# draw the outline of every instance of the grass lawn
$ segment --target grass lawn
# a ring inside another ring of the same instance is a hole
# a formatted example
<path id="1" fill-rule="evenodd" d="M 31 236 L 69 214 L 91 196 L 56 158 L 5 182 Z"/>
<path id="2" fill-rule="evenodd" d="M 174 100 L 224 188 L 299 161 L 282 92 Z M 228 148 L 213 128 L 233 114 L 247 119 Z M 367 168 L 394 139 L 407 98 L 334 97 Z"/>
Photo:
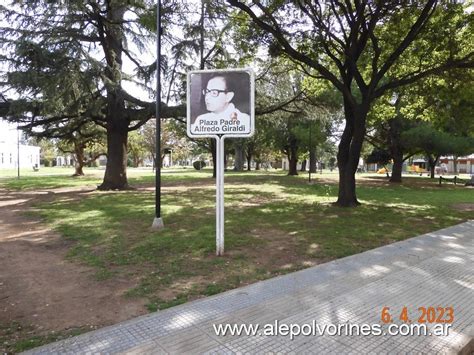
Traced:
<path id="1" fill-rule="evenodd" d="M 215 187 L 210 170 L 198 171 L 188 170 L 164 170 L 162 206 L 165 229 L 158 232 L 149 230 L 154 216 L 153 171 L 129 171 L 130 183 L 139 186 L 138 190 L 119 192 L 93 192 L 79 196 L 58 194 L 58 198 L 52 202 L 37 204 L 36 209 L 45 222 L 71 241 L 70 258 L 95 267 L 97 279 L 129 278 L 137 281 L 136 286 L 128 291 L 128 297 L 147 297 L 149 311 L 155 311 L 271 277 L 364 251 L 462 222 L 472 217 L 472 208 L 465 208 L 462 204 L 473 205 L 474 189 L 450 185 L 437 186 L 437 181 L 419 177 L 406 177 L 403 184 L 390 185 L 383 176 L 359 175 L 357 194 L 362 206 L 352 209 L 344 209 L 332 206 L 337 194 L 337 173 L 313 174 L 314 184 L 307 184 L 307 174 L 296 177 L 288 177 L 282 172 L 261 172 L 225 173 L 225 257 L 215 257 Z M 100 184 L 100 174 L 96 171 L 85 178 L 74 179 L 66 176 L 28 177 L 18 180 L 0 180 L 0 184 L 11 189 L 26 189 Z"/>
<path id="2" fill-rule="evenodd" d="M 71 167 L 42 167 L 38 172 L 28 169 L 20 171 L 20 178 L 18 179 L 16 170 L 8 169 L 0 170 L 0 186 L 14 190 L 30 190 L 60 188 L 67 187 L 96 186 L 101 184 L 104 173 L 104 168 L 84 168 L 85 176 L 75 177 L 71 177 L 75 170 Z M 154 171 L 150 168 L 128 168 L 127 173 L 130 184 L 154 183 L 155 179 Z M 203 172 L 196 172 L 193 168 L 186 168 L 164 169 L 162 171 L 164 180 L 183 179 L 203 176 Z M 204 175 L 210 175 L 209 169 Z"/>

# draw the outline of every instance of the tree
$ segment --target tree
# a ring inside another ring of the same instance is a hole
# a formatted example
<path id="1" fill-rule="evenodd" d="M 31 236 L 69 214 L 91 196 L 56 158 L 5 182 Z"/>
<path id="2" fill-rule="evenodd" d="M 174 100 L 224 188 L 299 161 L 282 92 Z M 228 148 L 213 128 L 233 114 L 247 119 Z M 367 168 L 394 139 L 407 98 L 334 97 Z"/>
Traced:
<path id="1" fill-rule="evenodd" d="M 2 62 L 7 62 L 12 69 L 5 75 L 6 79 L 2 86 L 15 90 L 22 96 L 10 105 L 11 118 L 28 111 L 32 114 L 19 117 L 20 121 L 28 128 L 56 122 L 59 126 L 65 122 L 75 121 L 76 129 L 87 122 L 93 122 L 105 128 L 107 136 L 107 164 L 103 182 L 98 189 L 126 189 L 128 185 L 126 170 L 128 133 L 138 128 L 155 114 L 155 104 L 135 97 L 123 88 L 123 81 L 132 82 L 134 77 L 124 70 L 125 61 L 144 77 L 156 67 L 156 63 L 146 65 L 135 52 L 145 51 L 147 43 L 153 43 L 156 28 L 145 26 L 156 12 L 154 2 L 146 0 L 118 0 L 108 1 L 102 0 L 54 2 L 39 0 L 34 0 L 26 3 L 12 1 L 8 7 L 2 5 L 0 9 L 11 26 L 3 29 L 0 44 L 6 53 L 2 57 Z M 183 107 L 169 107 L 163 103 L 163 117 L 172 117 L 185 114 Z M 167 3 L 163 12 L 168 19 L 173 13 L 166 7 L 171 5 Z M 152 83 L 143 80 L 139 83 L 143 88 Z"/>
<path id="2" fill-rule="evenodd" d="M 55 159 L 57 155 L 56 152 L 56 147 L 53 141 L 35 137 L 32 137 L 31 140 L 32 145 L 35 145 L 40 146 L 40 164 L 42 164 L 46 167 L 54 166 L 55 164 Z"/>
<path id="3" fill-rule="evenodd" d="M 465 70 L 459 70 L 451 71 L 442 75 L 427 79 L 420 86 L 420 96 L 425 109 L 423 113 L 423 119 L 431 121 L 434 127 L 455 137 L 474 137 L 474 104 L 474 89 L 472 84 L 474 81 L 474 70 Z M 454 160 L 454 173 L 457 174 L 457 154 L 453 154 Z M 469 150 L 466 154 L 470 154 Z"/>
<path id="4" fill-rule="evenodd" d="M 368 117 L 368 124 L 370 128 L 367 133 L 366 139 L 375 147 L 375 151 L 388 153 L 388 159 L 393 160 L 392 174 L 389 181 L 395 183 L 402 183 L 402 175 L 403 163 L 419 151 L 415 149 L 405 146 L 401 138 L 402 133 L 416 126 L 419 122 L 415 119 L 410 119 L 407 114 L 408 111 L 417 115 L 414 110 L 419 110 L 410 105 L 410 97 L 412 102 L 419 101 L 419 96 L 412 90 L 408 90 L 405 87 L 404 90 L 400 90 L 389 99 L 385 96 L 381 98 L 374 103 L 374 108 L 370 113 Z M 373 161 L 380 164 L 382 161 Z"/>
<path id="5" fill-rule="evenodd" d="M 102 155 L 106 155 L 105 131 L 99 127 L 89 125 L 88 130 L 83 127 L 79 130 L 74 132 L 67 131 L 67 134 L 62 135 L 60 140 L 58 142 L 57 146 L 60 151 L 64 153 L 73 153 L 75 169 L 73 176 L 84 176 L 83 167 L 92 163 L 98 159 Z M 48 137 L 52 137 L 49 134 Z"/>
<path id="6" fill-rule="evenodd" d="M 435 168 L 439 160 L 440 156 L 452 154 L 457 155 L 463 155 L 474 151 L 474 137 L 457 137 L 445 132 L 435 129 L 430 123 L 421 123 L 420 125 L 407 131 L 402 134 L 402 141 L 405 146 L 421 150 L 427 155 L 431 178 L 435 178 Z"/>
<path id="7" fill-rule="evenodd" d="M 129 133 L 127 145 L 128 158 L 129 158 L 128 164 L 134 167 L 139 167 L 143 161 L 147 152 L 145 144 L 144 136 L 136 131 L 134 131 Z"/>
<path id="8" fill-rule="evenodd" d="M 255 128 L 254 135 L 245 139 L 245 146 L 246 148 L 245 153 L 247 161 L 247 170 L 251 171 L 251 165 L 252 159 L 255 163 L 255 170 L 260 170 L 262 163 L 272 161 L 276 151 L 272 143 L 272 117 L 268 115 L 260 115 L 255 121 L 256 126 Z"/>
<path id="9" fill-rule="evenodd" d="M 474 137 L 474 126 L 472 118 L 474 111 L 474 105 L 472 84 L 474 71 L 470 69 L 457 69 L 440 75 L 429 77 L 395 92 L 389 100 L 388 94 L 378 100 L 369 116 L 369 125 L 373 128 L 368 135 L 368 140 L 379 149 L 386 149 L 390 154 L 394 164 L 390 182 L 401 182 L 402 163 L 415 154 L 420 153 L 419 147 L 410 143 L 407 147 L 402 139 L 402 134 L 410 129 L 419 127 L 424 122 L 430 122 L 433 130 L 447 133 L 451 137 L 444 137 L 451 142 L 468 137 Z M 450 147 L 455 151 L 455 147 Z"/>
<path id="10" fill-rule="evenodd" d="M 387 91 L 412 83 L 428 75 L 444 71 L 454 67 L 472 65 L 473 53 L 468 38 L 472 38 L 472 19 L 463 13 L 462 5 L 451 3 L 438 5 L 436 0 L 429 0 L 421 2 L 365 1 L 342 1 L 337 0 L 315 1 L 282 1 L 253 2 L 251 6 L 237 0 L 226 1 L 245 12 L 264 33 L 272 35 L 273 41 L 270 47 L 273 53 L 283 54 L 299 63 L 308 75 L 319 77 L 329 81 L 342 95 L 346 123 L 338 150 L 339 188 L 337 205 L 347 207 L 359 205 L 356 195 L 355 175 L 366 130 L 366 118 L 373 102 Z M 445 27 L 458 30 L 454 41 L 465 43 L 466 47 L 459 45 L 457 53 L 450 53 L 446 49 L 454 37 L 446 36 Z M 425 58 L 417 63 L 407 61 L 406 53 L 411 51 L 425 52 Z M 430 55 L 435 48 L 440 54 L 435 58 Z M 397 76 L 390 75 L 395 68 Z"/>
<path id="11" fill-rule="evenodd" d="M 366 161 L 367 164 L 379 164 L 383 166 L 386 170 L 386 174 L 388 178 L 389 176 L 388 170 L 386 167 L 387 164 L 390 163 L 391 158 L 390 153 L 384 150 L 377 149 L 373 149 L 371 153 L 367 156 Z"/>
<path id="12" fill-rule="evenodd" d="M 52 139 L 56 142 L 56 148 L 63 153 L 73 154 L 75 169 L 73 176 L 84 176 L 83 167 L 93 162 L 102 155 L 106 155 L 106 134 L 105 129 L 86 120 L 74 119 L 69 121 L 59 122 L 54 120 L 43 125 L 41 130 L 35 130 L 35 126 L 30 124 L 23 127 L 23 131 L 31 137 L 37 138 L 41 140 Z"/>
<path id="13" fill-rule="evenodd" d="M 307 152 L 311 150 L 310 157 L 315 171 L 316 149 L 326 141 L 332 130 L 332 124 L 337 122 L 337 113 L 340 108 L 340 101 L 334 95 L 334 90 L 318 81 L 312 80 L 304 80 L 302 74 L 293 66 L 286 65 L 282 68 L 277 68 L 266 73 L 270 80 L 266 89 L 269 96 L 276 97 L 294 95 L 295 99 L 276 112 L 268 114 L 266 127 L 271 137 L 269 137 L 275 148 L 287 156 L 289 163 L 289 175 L 298 175 L 297 168 L 298 160 L 302 157 L 308 158 Z"/>
<path id="14" fill-rule="evenodd" d="M 242 44 L 244 39 L 237 35 L 233 29 L 238 27 L 231 8 L 220 6 L 220 2 L 213 0 L 206 0 L 197 3 L 189 2 L 185 6 L 186 11 L 197 14 L 196 20 L 188 18 L 183 19 L 182 24 L 186 36 L 172 48 L 175 56 L 181 60 L 180 65 L 176 65 L 172 70 L 173 77 L 180 76 L 184 81 L 185 73 L 180 73 L 180 69 L 186 71 L 245 66 L 250 56 L 243 55 L 243 50 L 232 50 L 236 48 L 243 48 Z M 194 141 L 202 148 L 211 152 L 213 163 L 213 177 L 216 178 L 216 145 L 214 139 L 198 139 Z M 241 170 L 243 166 L 243 147 L 237 139 L 235 145 L 238 164 L 237 168 Z M 255 51 L 255 48 L 246 48 L 245 52 Z M 179 96 L 184 97 L 185 92 L 181 86 L 181 92 Z M 186 64 L 193 57 L 195 63 Z"/>
<path id="15" fill-rule="evenodd" d="M 193 142 L 189 140 L 186 135 L 185 126 L 180 121 L 168 119 L 162 122 L 160 134 L 161 146 L 161 160 L 162 164 L 167 150 L 172 149 L 174 160 L 187 160 L 193 149 Z M 143 138 L 143 145 L 147 153 L 153 160 L 155 167 L 156 163 L 156 120 L 150 120 L 141 128 L 140 133 Z"/>

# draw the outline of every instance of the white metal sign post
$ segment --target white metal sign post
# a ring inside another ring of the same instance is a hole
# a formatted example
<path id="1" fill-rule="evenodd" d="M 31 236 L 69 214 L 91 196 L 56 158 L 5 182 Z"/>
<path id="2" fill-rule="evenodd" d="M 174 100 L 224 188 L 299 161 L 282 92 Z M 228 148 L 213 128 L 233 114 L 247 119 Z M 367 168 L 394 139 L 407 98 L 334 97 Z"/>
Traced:
<path id="1" fill-rule="evenodd" d="M 223 255 L 224 251 L 224 138 L 232 138 L 251 137 L 254 132 L 254 77 L 252 69 L 227 69 L 223 70 L 189 71 L 187 78 L 187 135 L 192 138 L 211 138 L 216 139 L 216 255 Z"/>
<path id="2" fill-rule="evenodd" d="M 224 140 L 224 136 L 216 138 L 216 255 L 223 255 L 224 251 Z"/>

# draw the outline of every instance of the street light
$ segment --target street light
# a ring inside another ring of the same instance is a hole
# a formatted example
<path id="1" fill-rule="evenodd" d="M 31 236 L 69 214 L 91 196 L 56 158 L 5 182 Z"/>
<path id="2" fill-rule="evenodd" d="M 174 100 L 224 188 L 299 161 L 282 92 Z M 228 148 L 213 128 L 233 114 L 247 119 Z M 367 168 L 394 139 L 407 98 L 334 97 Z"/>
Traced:
<path id="1" fill-rule="evenodd" d="M 17 121 L 17 178 L 20 179 L 20 137 L 19 124 Z"/>
<path id="2" fill-rule="evenodd" d="M 309 132 L 309 160 L 308 158 L 309 164 L 309 183 L 311 183 L 311 161 L 312 143 L 312 121 L 310 121 Z"/>
<path id="3" fill-rule="evenodd" d="M 157 64 L 156 73 L 156 144 L 156 153 L 155 187 L 155 217 L 152 224 L 152 229 L 158 230 L 164 227 L 163 221 L 161 215 L 161 140 L 160 136 L 161 128 L 161 119 L 160 115 L 161 103 L 161 77 L 160 73 L 161 39 L 162 30 L 161 25 L 161 18 L 160 14 L 161 0 L 158 0 L 157 5 L 157 57 L 156 66 Z"/>
<path id="4" fill-rule="evenodd" d="M 313 149 L 312 138 L 312 129 L 313 123 L 315 119 L 314 118 L 310 118 L 309 123 L 309 181 L 307 182 L 311 183 L 311 171 L 312 167 L 311 162 L 311 158 Z M 316 160 L 316 154 L 314 154 L 314 160 Z"/>

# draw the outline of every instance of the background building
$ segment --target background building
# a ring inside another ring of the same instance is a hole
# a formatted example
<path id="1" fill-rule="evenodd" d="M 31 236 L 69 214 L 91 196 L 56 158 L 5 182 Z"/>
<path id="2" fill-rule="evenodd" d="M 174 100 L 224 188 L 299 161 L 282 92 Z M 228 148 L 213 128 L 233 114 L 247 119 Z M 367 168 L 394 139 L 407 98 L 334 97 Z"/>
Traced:
<path id="1" fill-rule="evenodd" d="M 474 174 L 474 154 L 470 154 L 472 155 L 461 157 L 457 157 L 456 162 L 457 169 L 456 173 L 465 174 Z M 441 157 L 439 161 L 443 164 L 446 164 L 448 173 L 454 173 L 455 171 L 454 167 L 455 163 L 453 156 L 448 156 L 446 157 Z"/>
<path id="2" fill-rule="evenodd" d="M 27 145 L 22 132 L 18 132 L 15 125 L 0 119 L 0 169 L 13 169 L 18 168 L 18 163 L 21 168 L 32 168 L 34 167 L 39 168 L 40 162 L 40 147 L 36 146 Z M 19 160 L 18 157 L 18 150 L 19 152 Z"/>

